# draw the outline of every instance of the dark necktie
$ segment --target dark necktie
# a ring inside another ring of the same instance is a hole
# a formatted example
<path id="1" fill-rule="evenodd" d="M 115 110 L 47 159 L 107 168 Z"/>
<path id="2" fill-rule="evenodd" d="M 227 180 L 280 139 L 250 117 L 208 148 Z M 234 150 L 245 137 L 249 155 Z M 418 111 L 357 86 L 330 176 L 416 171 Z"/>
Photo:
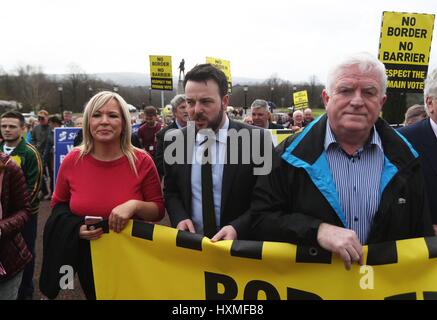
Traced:
<path id="1" fill-rule="evenodd" d="M 202 195 L 202 205 L 203 223 L 204 235 L 211 238 L 215 235 L 216 231 L 216 226 L 214 205 L 213 190 L 213 185 L 212 172 L 211 161 L 205 161 L 206 159 L 202 159 L 204 160 L 201 166 Z M 208 148 L 206 148 L 203 154 L 204 158 L 211 159 L 211 158 L 208 154 Z"/>

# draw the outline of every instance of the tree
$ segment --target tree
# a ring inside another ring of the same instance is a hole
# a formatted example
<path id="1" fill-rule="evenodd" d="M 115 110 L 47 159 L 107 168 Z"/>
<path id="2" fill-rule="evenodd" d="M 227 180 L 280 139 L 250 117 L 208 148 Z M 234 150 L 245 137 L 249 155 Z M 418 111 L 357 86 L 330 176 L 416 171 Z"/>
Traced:
<path id="1" fill-rule="evenodd" d="M 84 72 L 79 65 L 72 63 L 69 66 L 69 73 L 64 82 L 63 81 L 65 98 L 67 109 L 77 112 L 81 112 L 84 104 L 88 99 L 89 76 Z"/>
<path id="2" fill-rule="evenodd" d="M 28 65 L 24 66 L 20 66 L 16 69 L 17 75 L 14 79 L 13 89 L 15 98 L 26 106 L 32 108 L 36 113 L 42 106 L 46 106 L 50 95 L 51 84 L 46 74 L 44 74 L 41 67 L 36 67 Z"/>

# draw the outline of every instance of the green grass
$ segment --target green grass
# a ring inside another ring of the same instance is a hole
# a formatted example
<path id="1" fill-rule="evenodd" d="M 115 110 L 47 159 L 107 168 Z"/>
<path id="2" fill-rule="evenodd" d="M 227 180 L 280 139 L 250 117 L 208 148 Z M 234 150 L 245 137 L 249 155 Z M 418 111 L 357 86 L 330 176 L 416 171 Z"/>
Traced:
<path id="1" fill-rule="evenodd" d="M 324 109 L 312 109 L 312 113 L 314 118 L 316 118 L 321 115 L 325 113 L 327 111 Z"/>

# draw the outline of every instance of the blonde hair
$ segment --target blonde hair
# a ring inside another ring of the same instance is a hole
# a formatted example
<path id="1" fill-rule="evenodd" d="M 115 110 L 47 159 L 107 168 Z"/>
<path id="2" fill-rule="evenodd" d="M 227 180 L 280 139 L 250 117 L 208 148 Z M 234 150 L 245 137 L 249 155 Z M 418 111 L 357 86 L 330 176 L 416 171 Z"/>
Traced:
<path id="1" fill-rule="evenodd" d="M 122 129 L 120 139 L 120 147 L 122 152 L 127 158 L 133 171 L 137 176 L 138 174 L 135 164 L 137 158 L 134 150 L 143 151 L 133 146 L 131 142 L 131 118 L 128 106 L 125 100 L 117 93 L 108 91 L 102 91 L 93 96 L 87 104 L 86 104 L 83 115 L 83 139 L 82 143 L 79 147 L 80 153 L 79 159 L 93 151 L 94 145 L 94 141 L 90 129 L 90 120 L 93 114 L 113 99 L 117 101 L 120 107 L 122 116 Z"/>

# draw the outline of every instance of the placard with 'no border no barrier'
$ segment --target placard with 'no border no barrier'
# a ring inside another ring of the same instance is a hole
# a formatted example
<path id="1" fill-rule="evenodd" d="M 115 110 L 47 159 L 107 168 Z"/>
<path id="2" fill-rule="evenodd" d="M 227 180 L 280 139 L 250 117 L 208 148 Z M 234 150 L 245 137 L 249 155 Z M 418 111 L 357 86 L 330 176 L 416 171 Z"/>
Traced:
<path id="1" fill-rule="evenodd" d="M 230 61 L 218 58 L 210 57 L 206 57 L 206 63 L 210 63 L 211 64 L 220 70 L 223 71 L 227 78 L 228 84 L 228 92 L 231 93 L 232 91 L 232 82 L 230 65 Z"/>
<path id="2" fill-rule="evenodd" d="M 301 90 L 303 91 L 298 91 L 293 93 L 293 99 L 295 108 L 300 109 L 308 107 L 308 97 L 307 90 Z"/>
<path id="3" fill-rule="evenodd" d="M 160 90 L 173 91 L 172 60 L 171 56 L 149 55 L 150 66 L 151 88 L 155 90 Z"/>
<path id="4" fill-rule="evenodd" d="M 422 93 L 424 88 L 424 81 L 427 75 L 430 53 L 434 24 L 435 14 L 407 13 L 391 12 L 383 11 L 380 39 L 379 54 L 379 60 L 385 64 L 388 80 L 387 92 L 411 92 Z"/>

